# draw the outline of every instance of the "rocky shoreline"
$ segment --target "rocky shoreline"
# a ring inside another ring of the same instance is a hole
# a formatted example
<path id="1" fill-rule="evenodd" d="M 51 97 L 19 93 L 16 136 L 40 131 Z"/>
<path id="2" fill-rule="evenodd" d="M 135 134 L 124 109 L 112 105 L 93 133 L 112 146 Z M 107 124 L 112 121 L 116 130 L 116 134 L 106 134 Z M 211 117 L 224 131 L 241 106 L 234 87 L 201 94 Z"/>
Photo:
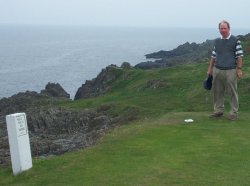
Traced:
<path id="1" fill-rule="evenodd" d="M 213 44 L 214 40 L 206 40 L 206 41 L 200 44 L 187 42 L 170 51 L 163 51 L 163 50 L 145 55 L 146 57 L 149 61 L 139 63 L 139 64 L 135 65 L 135 68 L 145 69 L 162 68 L 174 66 L 184 64 L 191 63 L 195 63 L 208 62 L 210 59 L 211 53 L 213 48 Z M 250 40 L 250 33 L 243 36 L 244 35 L 238 35 L 237 37 L 242 41 Z"/>
<path id="2" fill-rule="evenodd" d="M 98 139 L 106 133 L 106 131 L 114 127 L 136 118 L 136 112 L 132 111 L 126 115 L 112 116 L 107 114 L 108 110 L 112 108 L 112 105 L 102 105 L 96 109 L 71 109 L 59 106 L 61 101 L 72 102 L 69 98 L 69 94 L 58 84 L 52 83 L 48 83 L 45 88 L 40 93 L 28 91 L 24 93 L 19 93 L 8 98 L 4 98 L 0 100 L 0 166 L 10 165 L 10 156 L 5 116 L 9 114 L 24 112 L 26 113 L 32 154 L 33 157 L 56 155 L 62 154 L 66 152 L 71 151 L 90 146 L 96 143 Z M 110 81 L 115 77 L 111 70 L 117 66 L 109 66 L 100 73 L 95 80 L 86 82 L 85 86 L 92 82 L 92 86 L 101 91 L 95 93 L 94 96 L 98 96 L 108 90 L 108 87 L 104 83 Z M 89 90 L 85 88 L 82 94 L 92 96 L 91 92 L 93 88 Z"/>

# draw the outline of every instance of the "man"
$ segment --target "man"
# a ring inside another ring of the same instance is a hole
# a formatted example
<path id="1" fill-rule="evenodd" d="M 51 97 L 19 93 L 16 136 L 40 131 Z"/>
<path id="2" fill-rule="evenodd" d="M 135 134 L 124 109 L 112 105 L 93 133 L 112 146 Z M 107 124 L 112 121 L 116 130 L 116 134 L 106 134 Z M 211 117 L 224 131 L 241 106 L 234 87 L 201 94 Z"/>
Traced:
<path id="1" fill-rule="evenodd" d="M 231 106 L 230 111 L 228 117 L 229 120 L 236 120 L 239 107 L 237 88 L 237 79 L 243 77 L 242 68 L 242 62 L 243 52 L 242 48 L 241 43 L 235 36 L 231 35 L 230 30 L 230 26 L 229 22 L 225 21 L 221 21 L 219 24 L 219 30 L 222 37 L 215 39 L 214 47 L 208 69 L 208 74 L 213 76 L 213 86 L 214 108 L 214 113 L 210 116 L 215 118 L 223 116 L 224 112 L 224 94 L 226 90 L 229 97 L 230 108 Z"/>

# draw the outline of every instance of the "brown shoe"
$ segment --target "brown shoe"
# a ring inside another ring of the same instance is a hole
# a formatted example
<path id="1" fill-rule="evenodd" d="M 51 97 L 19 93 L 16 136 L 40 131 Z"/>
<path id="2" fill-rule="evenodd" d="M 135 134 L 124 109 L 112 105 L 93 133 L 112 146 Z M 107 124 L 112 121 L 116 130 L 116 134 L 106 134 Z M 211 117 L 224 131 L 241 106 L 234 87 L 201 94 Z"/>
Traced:
<path id="1" fill-rule="evenodd" d="M 235 114 L 229 114 L 228 118 L 230 121 L 234 121 L 237 120 L 237 115 Z"/>
<path id="2" fill-rule="evenodd" d="M 213 118 L 218 118 L 222 116 L 223 116 L 223 112 L 215 112 L 208 117 Z"/>

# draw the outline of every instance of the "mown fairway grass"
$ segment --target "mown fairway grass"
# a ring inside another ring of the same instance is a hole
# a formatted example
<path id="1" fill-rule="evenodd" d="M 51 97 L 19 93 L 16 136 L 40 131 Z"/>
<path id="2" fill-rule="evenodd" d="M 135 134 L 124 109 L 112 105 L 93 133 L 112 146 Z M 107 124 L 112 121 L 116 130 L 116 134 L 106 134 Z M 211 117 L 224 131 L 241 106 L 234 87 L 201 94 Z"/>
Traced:
<path id="1" fill-rule="evenodd" d="M 198 185 L 215 185 L 222 186 L 249 185 L 250 181 L 250 106 L 250 74 L 249 55 L 245 55 L 244 76 L 239 83 L 240 107 L 239 120 L 232 122 L 227 120 L 226 116 L 219 119 L 211 119 L 207 117 L 212 111 L 212 94 L 202 88 L 202 83 L 206 75 L 207 64 L 190 64 L 165 69 L 144 71 L 133 69 L 116 69 L 114 73 L 121 74 L 115 82 L 111 82 L 111 89 L 108 94 L 97 98 L 60 103 L 61 106 L 77 109 L 109 107 L 107 114 L 114 116 L 121 114 L 134 114 L 138 119 L 111 130 L 94 146 L 85 149 L 46 159 L 33 158 L 33 168 L 13 177 L 11 167 L 0 168 L 0 185 L 95 185 L 125 185 Z M 159 88 L 150 86 L 151 79 L 161 83 Z M 194 122 L 190 124 L 185 124 L 184 119 L 192 118 Z M 226 102 L 226 115 L 228 111 L 228 102 Z"/>
<path id="2" fill-rule="evenodd" d="M 250 119 L 249 113 L 241 113 L 238 121 L 233 122 L 229 121 L 224 117 L 220 119 L 209 119 L 206 112 L 181 112 L 177 113 L 169 113 L 157 119 L 152 120 L 140 121 L 116 128 L 99 141 L 97 145 L 86 149 L 56 157 L 52 157 L 48 159 L 34 159 L 32 169 L 13 178 L 11 168 L 1 169 L 0 174 L 0 184 L 3 185 L 228 185 L 248 185 L 250 182 L 250 178 L 249 174 L 250 170 L 250 126 L 248 122 Z M 195 121 L 189 125 L 183 121 L 187 118 L 191 118 Z"/>

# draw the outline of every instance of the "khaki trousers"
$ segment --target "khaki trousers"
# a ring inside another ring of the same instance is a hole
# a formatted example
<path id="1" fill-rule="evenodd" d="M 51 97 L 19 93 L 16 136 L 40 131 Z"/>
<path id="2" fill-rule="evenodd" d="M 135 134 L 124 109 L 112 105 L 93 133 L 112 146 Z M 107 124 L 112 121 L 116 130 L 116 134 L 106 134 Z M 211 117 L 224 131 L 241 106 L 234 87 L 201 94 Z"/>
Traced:
<path id="1" fill-rule="evenodd" d="M 237 90 L 237 80 L 236 69 L 224 70 L 217 69 L 215 66 L 213 69 L 213 87 L 214 107 L 214 112 L 224 112 L 224 96 L 227 91 L 228 97 L 229 95 L 230 110 L 230 114 L 237 114 L 239 107 L 238 95 Z"/>

